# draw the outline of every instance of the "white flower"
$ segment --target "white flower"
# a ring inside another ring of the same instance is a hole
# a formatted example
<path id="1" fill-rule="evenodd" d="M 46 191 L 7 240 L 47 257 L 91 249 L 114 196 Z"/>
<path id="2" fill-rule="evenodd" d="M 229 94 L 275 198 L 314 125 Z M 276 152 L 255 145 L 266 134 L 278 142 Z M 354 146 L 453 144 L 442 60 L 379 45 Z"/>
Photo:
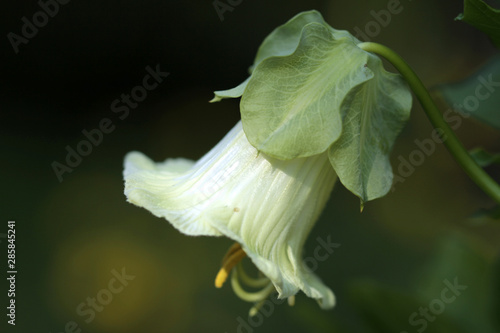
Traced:
<path id="1" fill-rule="evenodd" d="M 246 254 L 267 278 L 263 279 L 250 279 L 240 268 L 233 272 L 232 285 L 236 293 L 245 299 L 256 302 L 264 300 L 274 288 L 279 292 L 279 298 L 292 297 L 288 299 L 293 303 L 293 296 L 300 290 L 310 297 L 317 299 L 322 308 L 332 308 L 336 301 L 331 290 L 313 273 L 306 267 L 302 259 L 302 249 L 307 236 L 326 204 L 337 177 L 330 163 L 326 152 L 315 156 L 290 160 L 279 160 L 258 152 L 248 141 L 239 122 L 215 147 L 197 162 L 184 159 L 169 159 L 161 163 L 155 163 L 139 152 L 130 152 L 125 159 L 125 194 L 129 202 L 147 209 L 157 216 L 165 218 L 178 230 L 188 235 L 226 236 L 239 244 L 230 249 L 224 260 L 224 264 L 216 280 L 216 285 L 220 288 L 231 268 Z M 244 292 L 239 284 L 239 279 L 252 286 L 267 286 L 260 292 L 252 294 Z"/>

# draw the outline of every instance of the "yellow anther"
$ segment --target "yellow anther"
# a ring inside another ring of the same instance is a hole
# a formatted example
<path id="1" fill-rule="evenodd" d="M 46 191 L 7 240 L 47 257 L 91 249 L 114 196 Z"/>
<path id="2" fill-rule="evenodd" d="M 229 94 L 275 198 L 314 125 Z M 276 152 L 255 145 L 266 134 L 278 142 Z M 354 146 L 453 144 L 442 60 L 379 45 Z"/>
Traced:
<path id="1" fill-rule="evenodd" d="M 224 283 L 227 279 L 230 273 L 234 266 L 242 260 L 246 255 L 246 254 L 238 243 L 234 243 L 230 248 L 224 257 L 222 262 L 222 266 L 217 275 L 215 281 L 215 286 L 220 289 Z"/>

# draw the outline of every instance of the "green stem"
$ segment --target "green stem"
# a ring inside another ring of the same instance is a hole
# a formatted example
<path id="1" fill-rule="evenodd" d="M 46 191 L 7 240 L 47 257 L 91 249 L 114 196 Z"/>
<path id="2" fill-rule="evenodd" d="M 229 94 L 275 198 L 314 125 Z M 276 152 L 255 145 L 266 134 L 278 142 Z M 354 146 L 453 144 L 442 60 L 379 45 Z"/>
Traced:
<path id="1" fill-rule="evenodd" d="M 500 203 L 500 187 L 472 158 L 446 122 L 424 85 L 415 73 L 409 66 L 400 56 L 390 49 L 380 44 L 369 42 L 365 42 L 357 45 L 362 49 L 382 56 L 392 63 L 397 70 L 401 73 L 406 80 L 421 104 L 432 124 L 435 128 L 440 130 L 443 135 L 445 145 L 457 161 L 473 181 L 486 193 L 498 203 Z"/>

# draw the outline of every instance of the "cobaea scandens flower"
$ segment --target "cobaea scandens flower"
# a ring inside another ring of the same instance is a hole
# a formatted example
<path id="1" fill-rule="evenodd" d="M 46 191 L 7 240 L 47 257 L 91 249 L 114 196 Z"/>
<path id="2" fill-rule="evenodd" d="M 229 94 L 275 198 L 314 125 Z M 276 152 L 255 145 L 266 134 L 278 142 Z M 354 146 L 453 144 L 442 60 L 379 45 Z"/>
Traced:
<path id="1" fill-rule="evenodd" d="M 139 152 L 131 152 L 126 156 L 124 165 L 125 194 L 129 202 L 147 209 L 155 215 L 166 219 L 181 232 L 193 236 L 225 236 L 238 243 L 231 248 L 223 261 L 223 266 L 216 279 L 216 285 L 220 287 L 233 266 L 247 255 L 266 278 L 252 279 L 239 269 L 233 271 L 232 285 L 237 294 L 247 300 L 256 302 L 263 301 L 275 288 L 279 298 L 292 298 L 301 289 L 307 296 L 317 299 L 322 308 L 332 308 L 335 303 L 334 293 L 303 263 L 302 250 L 308 234 L 320 215 L 329 197 L 337 177 L 330 163 L 326 152 L 313 156 L 288 160 L 278 160 L 258 151 L 249 143 L 239 122 L 213 149 L 196 162 L 181 158 L 155 163 Z M 240 285 L 240 279 L 253 286 L 263 286 L 261 292 L 251 293 L 245 292 Z"/>

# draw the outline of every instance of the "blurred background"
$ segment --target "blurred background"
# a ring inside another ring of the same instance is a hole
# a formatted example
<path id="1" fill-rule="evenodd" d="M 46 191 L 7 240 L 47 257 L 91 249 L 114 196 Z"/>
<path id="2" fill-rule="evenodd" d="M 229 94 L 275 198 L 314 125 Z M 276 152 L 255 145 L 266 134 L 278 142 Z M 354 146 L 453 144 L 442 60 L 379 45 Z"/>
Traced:
<path id="1" fill-rule="evenodd" d="M 3 3 L 1 27 L 5 37 L 1 43 L 0 82 L 0 172 L 1 202 L 0 237 L 7 233 L 7 220 L 16 220 L 17 306 L 16 327 L 8 326 L 3 312 L 0 332 L 10 332 L 186 332 L 498 332 L 500 225 L 485 218 L 471 218 L 479 210 L 493 207 L 493 202 L 471 182 L 442 145 L 436 144 L 435 150 L 384 198 L 368 203 L 361 214 L 358 199 L 339 184 L 308 240 L 304 255 L 311 256 L 321 237 L 341 245 L 324 261 L 318 263 L 316 272 L 336 294 L 338 305 L 331 311 L 322 311 L 314 301 L 299 293 L 294 307 L 279 305 L 249 321 L 248 312 L 251 305 L 236 298 L 228 284 L 218 291 L 213 285 L 222 258 L 231 241 L 222 238 L 184 237 L 167 222 L 126 202 L 123 192 L 122 165 L 126 152 L 140 150 L 158 162 L 168 157 L 199 158 L 223 137 L 239 119 L 238 100 L 209 104 L 215 90 L 231 88 L 244 80 L 258 47 L 267 34 L 302 10 L 318 9 L 333 28 L 364 32 L 371 40 L 390 46 L 407 60 L 428 87 L 459 81 L 475 73 L 491 57 L 497 53 L 485 35 L 455 18 L 464 8 L 461 0 L 400 0 L 400 11 L 390 16 L 390 22 L 377 24 L 374 14 L 387 9 L 392 0 L 362 1 L 335 0 L 219 1 L 218 8 L 229 7 L 220 17 L 212 1 L 72 1 L 62 5 L 46 22 L 35 14 L 41 25 L 35 35 L 17 44 L 17 54 L 9 39 L 9 32 L 22 37 L 23 16 L 33 23 L 33 15 L 42 9 L 37 1 Z M 395 171 L 418 147 L 414 141 L 429 138 L 433 129 L 416 101 L 410 118 L 391 155 Z M 126 115 L 113 112 L 112 103 L 141 83 L 149 66 L 170 74 Z M 83 132 L 98 128 L 103 118 L 109 119 L 114 128 L 79 161 L 59 178 L 54 171 L 54 161 L 66 165 L 67 145 L 74 150 L 85 137 Z M 500 132 L 470 118 L 464 118 L 456 132 L 469 149 L 480 145 L 500 152 Z M 442 302 L 442 290 L 457 281 L 463 288 L 450 303 Z M 129 278 L 119 292 L 110 292 L 109 282 L 124 271 Z M 0 238 L 1 276 L 6 276 L 6 238 Z M 7 280 L 0 279 L 0 308 L 7 307 Z M 97 298 L 105 302 L 92 311 L 87 298 Z M 487 170 L 500 180 L 498 167 Z M 418 311 L 430 307 L 428 318 Z"/>

